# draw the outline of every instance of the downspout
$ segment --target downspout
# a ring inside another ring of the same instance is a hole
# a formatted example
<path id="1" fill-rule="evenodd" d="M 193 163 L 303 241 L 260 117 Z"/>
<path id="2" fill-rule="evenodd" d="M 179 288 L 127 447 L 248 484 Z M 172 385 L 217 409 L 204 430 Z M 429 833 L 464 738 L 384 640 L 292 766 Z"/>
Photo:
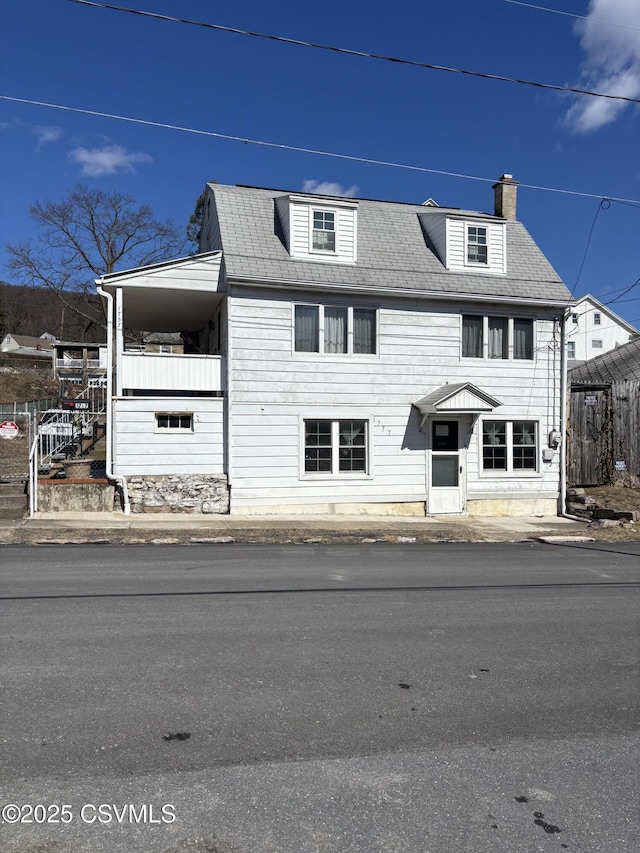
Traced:
<path id="1" fill-rule="evenodd" d="M 99 286 L 98 282 L 97 293 L 106 299 L 107 303 L 107 383 L 106 396 L 107 400 L 106 423 L 106 474 L 108 478 L 116 481 L 121 486 L 123 497 L 123 510 L 126 515 L 130 514 L 130 505 L 126 478 L 122 476 L 115 476 L 113 469 L 113 434 L 112 430 L 113 422 L 113 296 Z M 98 281 L 103 284 L 103 278 Z"/>
<path id="2" fill-rule="evenodd" d="M 227 483 L 229 499 L 229 513 L 231 513 L 231 502 L 233 474 L 232 421 L 233 377 L 232 302 L 231 304 L 232 288 L 231 283 L 227 281 L 226 340 L 226 413 L 227 417 L 226 434 L 226 441 L 227 445 L 226 452 Z"/>
<path id="3" fill-rule="evenodd" d="M 567 463 L 567 397 L 568 375 L 566 336 L 566 324 L 569 317 L 569 307 L 562 316 L 561 327 L 561 372 L 560 395 L 560 431 L 561 435 L 560 448 L 560 516 L 575 521 L 588 522 L 589 520 L 566 512 L 567 481 L 566 467 Z"/>

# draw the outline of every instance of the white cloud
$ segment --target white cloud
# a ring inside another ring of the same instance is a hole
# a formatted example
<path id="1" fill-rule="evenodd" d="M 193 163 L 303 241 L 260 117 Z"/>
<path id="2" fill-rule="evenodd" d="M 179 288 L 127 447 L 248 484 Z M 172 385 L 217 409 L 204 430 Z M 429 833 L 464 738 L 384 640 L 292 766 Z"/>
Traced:
<path id="1" fill-rule="evenodd" d="M 305 180 L 303 183 L 303 192 L 334 196 L 349 197 L 353 197 L 359 192 L 359 187 L 355 185 L 345 189 L 341 184 L 327 181 L 321 182 L 314 180 Z"/>
<path id="2" fill-rule="evenodd" d="M 78 147 L 69 153 L 69 158 L 82 166 L 81 173 L 87 176 L 96 176 L 135 172 L 134 164 L 151 162 L 152 158 L 148 154 L 141 152 L 132 152 L 119 145 L 107 145 L 102 148 L 89 149 L 82 147 Z"/>
<path id="3" fill-rule="evenodd" d="M 23 123 L 18 119 L 14 118 L 4 122 L 0 122 L 0 130 L 12 130 L 18 127 Z"/>
<path id="4" fill-rule="evenodd" d="M 38 145 L 42 145 L 58 141 L 63 136 L 63 131 L 61 128 L 53 126 L 43 126 L 35 125 L 31 127 L 32 132 L 38 137 Z"/>
<path id="5" fill-rule="evenodd" d="M 586 56 L 582 71 L 581 87 L 596 91 L 636 98 L 640 97 L 640 3 L 636 0 L 591 0 L 587 19 L 576 24 L 575 29 L 580 35 L 580 45 Z M 584 133 L 594 131 L 614 121 L 629 103 L 625 102 L 579 95 L 565 117 L 572 130 Z M 614 26 L 603 21 L 621 24 L 625 26 Z"/>

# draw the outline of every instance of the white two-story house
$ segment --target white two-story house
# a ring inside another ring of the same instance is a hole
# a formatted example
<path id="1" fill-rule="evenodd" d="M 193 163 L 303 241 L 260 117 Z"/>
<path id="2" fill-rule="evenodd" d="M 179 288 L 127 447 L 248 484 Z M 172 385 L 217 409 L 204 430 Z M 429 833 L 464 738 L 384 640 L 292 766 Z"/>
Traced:
<path id="1" fill-rule="evenodd" d="M 589 360 L 630 341 L 639 334 L 637 329 L 618 315 L 610 308 L 591 295 L 587 294 L 576 301 L 571 308 L 566 327 L 567 353 L 570 362 Z"/>
<path id="2" fill-rule="evenodd" d="M 110 463 L 135 511 L 164 508 L 255 513 L 540 514 L 558 512 L 565 312 L 571 295 L 516 216 L 516 181 L 504 175 L 496 185 L 493 214 L 437 206 L 339 198 L 240 186 L 207 185 L 204 205 L 200 255 L 101 278 L 98 287 L 107 302 L 114 331 Z M 127 352 L 126 328 L 182 333 L 183 354 Z"/>

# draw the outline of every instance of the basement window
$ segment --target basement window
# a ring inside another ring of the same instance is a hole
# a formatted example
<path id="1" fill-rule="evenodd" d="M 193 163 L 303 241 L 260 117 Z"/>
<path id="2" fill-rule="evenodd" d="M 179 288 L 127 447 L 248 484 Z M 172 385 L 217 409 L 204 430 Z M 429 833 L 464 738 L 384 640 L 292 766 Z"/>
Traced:
<path id="1" fill-rule="evenodd" d="M 155 433 L 176 433 L 193 432 L 193 413 L 187 413 L 155 412 Z"/>

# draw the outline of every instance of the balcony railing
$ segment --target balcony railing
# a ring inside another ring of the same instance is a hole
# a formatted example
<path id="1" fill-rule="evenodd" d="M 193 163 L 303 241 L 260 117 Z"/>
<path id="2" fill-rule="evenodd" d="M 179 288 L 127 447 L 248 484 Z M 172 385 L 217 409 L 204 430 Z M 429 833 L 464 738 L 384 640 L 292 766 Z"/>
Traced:
<path id="1" fill-rule="evenodd" d="M 122 389 L 144 389 L 162 391 L 181 391 L 218 392 L 222 391 L 222 356 L 216 355 L 145 353 L 124 352 L 122 356 L 120 369 Z"/>
<path id="2" fill-rule="evenodd" d="M 56 368 L 64 368 L 81 369 L 86 365 L 87 368 L 96 369 L 101 367 L 100 359 L 94 359 L 90 358 L 85 361 L 82 359 L 67 358 L 65 359 L 56 359 Z"/>

